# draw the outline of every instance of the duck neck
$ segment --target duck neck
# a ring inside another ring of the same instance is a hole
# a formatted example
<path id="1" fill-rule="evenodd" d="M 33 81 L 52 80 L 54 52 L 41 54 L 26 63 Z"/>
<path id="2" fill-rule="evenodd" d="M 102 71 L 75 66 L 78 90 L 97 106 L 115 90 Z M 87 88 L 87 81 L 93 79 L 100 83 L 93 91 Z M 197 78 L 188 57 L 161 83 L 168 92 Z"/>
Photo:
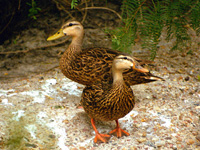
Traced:
<path id="1" fill-rule="evenodd" d="M 62 59 L 65 59 L 65 61 L 72 61 L 70 60 L 74 59 L 75 56 L 79 54 L 82 50 L 83 36 L 78 36 L 80 37 L 73 37 L 71 42 L 69 46 L 62 56 L 61 60 Z"/>
<path id="2" fill-rule="evenodd" d="M 123 84 L 124 82 L 123 75 L 121 70 L 118 70 L 114 68 L 112 68 L 113 80 L 113 85 L 118 84 Z"/>
<path id="3" fill-rule="evenodd" d="M 72 40 L 70 46 L 80 46 L 81 48 L 83 41 L 83 34 L 81 34 L 81 35 L 73 37 L 72 36 Z"/>

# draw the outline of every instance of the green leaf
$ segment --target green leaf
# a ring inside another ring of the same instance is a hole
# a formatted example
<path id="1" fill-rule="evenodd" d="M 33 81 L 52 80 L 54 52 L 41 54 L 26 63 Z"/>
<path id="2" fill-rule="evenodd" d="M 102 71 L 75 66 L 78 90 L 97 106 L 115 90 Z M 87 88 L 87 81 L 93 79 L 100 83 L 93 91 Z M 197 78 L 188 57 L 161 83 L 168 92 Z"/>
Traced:
<path id="1" fill-rule="evenodd" d="M 16 44 L 17 42 L 17 40 L 14 40 L 13 43 Z"/>
<path id="2" fill-rule="evenodd" d="M 193 52 L 194 51 L 190 50 L 186 53 L 189 54 L 193 54 Z"/>
<path id="3" fill-rule="evenodd" d="M 28 1 L 26 4 L 32 7 L 29 9 L 29 14 L 27 15 L 35 20 L 38 18 L 34 15 L 37 15 L 39 10 L 40 12 L 41 10 L 41 8 L 37 7 L 37 5 L 35 1 L 33 0 L 32 1 L 32 3 L 28 3 Z"/>
<path id="4" fill-rule="evenodd" d="M 200 75 L 197 75 L 197 78 L 200 82 Z"/>
<path id="5" fill-rule="evenodd" d="M 75 9 L 75 8 L 78 4 L 77 5 L 78 1 L 79 0 L 72 0 L 71 5 L 71 9 Z"/>
<path id="6" fill-rule="evenodd" d="M 200 34 L 200 27 L 199 29 L 200 19 L 199 15 L 200 13 L 200 4 L 199 0 L 179 0 L 175 1 L 169 0 L 160 1 L 154 0 L 149 1 L 143 0 L 123 0 L 121 8 L 122 14 L 122 22 L 121 26 L 113 30 L 107 30 L 112 39 L 112 48 L 126 52 L 132 52 L 131 48 L 135 43 L 135 39 L 139 34 L 140 42 L 143 48 L 148 49 L 151 53 L 151 59 L 153 59 L 157 56 L 158 45 L 160 41 L 161 33 L 166 33 L 166 40 L 174 40 L 174 44 L 171 50 L 183 50 L 187 48 L 187 47 L 191 47 L 191 35 L 189 35 L 189 29 L 193 29 L 194 32 L 196 32 L 197 36 Z M 188 51 L 188 55 L 192 53 L 192 51 Z"/>

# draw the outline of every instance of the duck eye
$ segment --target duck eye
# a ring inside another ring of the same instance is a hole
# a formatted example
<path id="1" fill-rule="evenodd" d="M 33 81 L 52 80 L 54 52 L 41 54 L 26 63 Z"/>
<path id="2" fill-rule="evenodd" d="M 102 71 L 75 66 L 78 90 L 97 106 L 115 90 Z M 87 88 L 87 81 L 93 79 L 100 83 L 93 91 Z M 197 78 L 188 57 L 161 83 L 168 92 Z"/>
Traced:
<path id="1" fill-rule="evenodd" d="M 74 24 L 70 23 L 69 22 L 69 26 L 72 26 Z"/>
<path id="2" fill-rule="evenodd" d="M 126 57 L 124 57 L 124 59 L 129 59 Z"/>

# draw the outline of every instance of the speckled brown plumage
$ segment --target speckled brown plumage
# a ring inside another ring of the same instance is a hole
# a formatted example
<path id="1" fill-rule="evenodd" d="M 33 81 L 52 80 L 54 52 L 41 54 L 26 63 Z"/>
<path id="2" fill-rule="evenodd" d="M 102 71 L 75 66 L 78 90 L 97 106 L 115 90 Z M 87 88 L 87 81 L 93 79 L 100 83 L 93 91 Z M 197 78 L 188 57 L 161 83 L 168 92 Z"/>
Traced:
<path id="1" fill-rule="evenodd" d="M 134 95 L 132 90 L 129 85 L 123 82 L 118 82 L 112 85 L 113 84 L 103 84 L 102 82 L 98 82 L 98 83 L 88 86 L 85 87 L 83 91 L 82 97 L 81 104 L 85 109 L 86 113 L 92 118 L 93 118 L 104 121 L 109 121 L 116 120 L 123 117 L 130 112 L 133 108 L 135 103 L 134 100 Z"/>
<path id="2" fill-rule="evenodd" d="M 56 34 L 48 38 L 48 40 L 54 40 L 61 37 L 66 35 L 72 37 L 72 41 L 67 50 L 65 51 L 60 60 L 60 67 L 62 71 L 63 74 L 68 78 L 74 81 L 84 85 L 89 85 L 93 83 L 95 81 L 102 81 L 111 83 L 112 81 L 111 68 L 113 59 L 117 56 L 121 54 L 121 52 L 116 50 L 112 50 L 107 48 L 93 48 L 83 49 L 82 51 L 82 44 L 84 32 L 83 26 L 78 22 L 76 21 L 70 21 L 63 25 L 62 28 Z M 124 79 L 127 84 L 132 85 L 151 82 L 154 81 L 158 80 L 162 80 L 162 78 L 155 76 L 149 72 L 147 73 L 142 73 L 132 69 L 130 69 L 125 72 L 124 73 Z M 139 63 L 145 63 L 142 60 L 135 58 Z"/>
<path id="3" fill-rule="evenodd" d="M 118 119 L 123 117 L 129 113 L 133 108 L 135 103 L 135 98 L 132 90 L 130 86 L 125 82 L 124 82 L 122 73 L 125 69 L 134 68 L 132 69 L 140 68 L 137 70 L 144 72 L 148 72 L 148 70 L 143 68 L 137 64 L 137 63 L 134 59 L 127 55 L 118 55 L 114 60 L 112 67 L 112 73 L 113 83 L 109 83 L 103 82 L 98 81 L 91 85 L 86 86 L 83 91 L 82 95 L 81 104 L 83 107 L 86 113 L 91 117 L 91 121 L 94 129 L 96 133 L 95 142 L 97 142 L 99 138 L 102 142 L 106 142 L 105 136 L 107 137 L 108 135 L 101 135 L 96 128 L 94 124 L 94 119 L 105 121 L 109 121 L 116 120 L 117 125 L 116 129 L 110 132 L 110 133 L 117 132 L 117 136 L 120 137 L 122 133 L 129 135 L 127 132 L 119 128 Z"/>

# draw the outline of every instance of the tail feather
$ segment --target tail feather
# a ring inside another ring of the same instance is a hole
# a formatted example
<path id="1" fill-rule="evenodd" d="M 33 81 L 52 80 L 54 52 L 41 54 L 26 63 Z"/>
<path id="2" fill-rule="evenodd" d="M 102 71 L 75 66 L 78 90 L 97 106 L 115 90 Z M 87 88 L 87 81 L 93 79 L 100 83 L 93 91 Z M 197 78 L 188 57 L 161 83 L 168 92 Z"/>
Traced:
<path id="1" fill-rule="evenodd" d="M 144 76 L 145 79 L 155 81 L 165 81 L 163 78 L 155 76 Z"/>

